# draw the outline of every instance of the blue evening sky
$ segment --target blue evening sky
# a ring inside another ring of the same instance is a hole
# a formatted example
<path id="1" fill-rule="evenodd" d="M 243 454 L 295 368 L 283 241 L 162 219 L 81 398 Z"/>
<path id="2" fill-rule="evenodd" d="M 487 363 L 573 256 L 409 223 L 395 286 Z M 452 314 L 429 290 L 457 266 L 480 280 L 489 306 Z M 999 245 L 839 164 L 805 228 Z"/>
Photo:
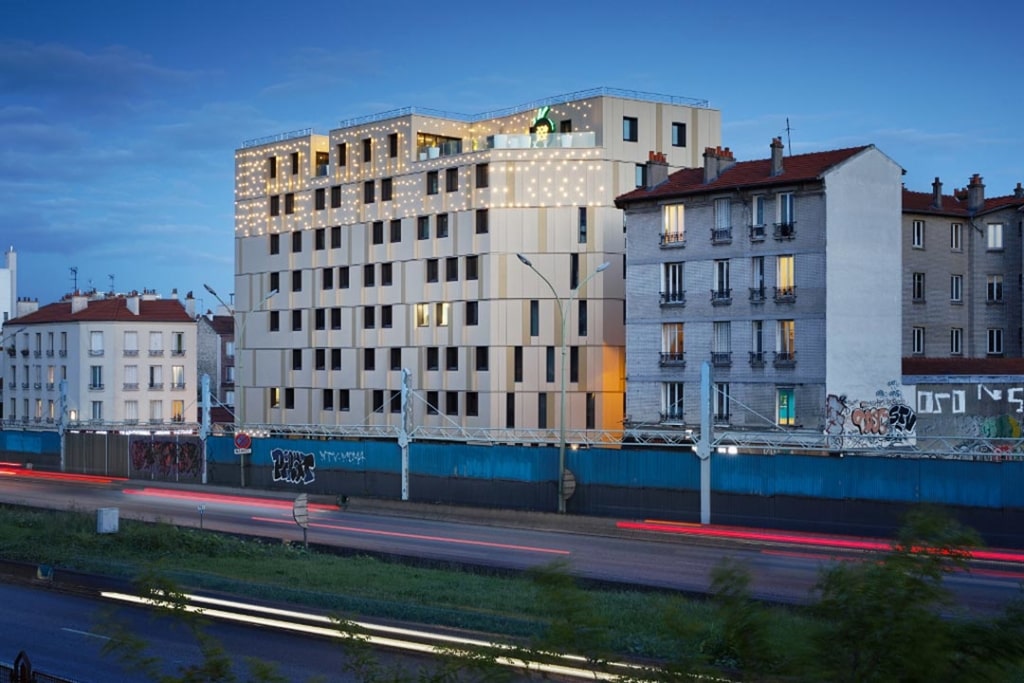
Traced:
<path id="1" fill-rule="evenodd" d="M 949 194 L 976 172 L 984 176 L 987 196 L 1008 195 L 1024 177 L 1024 69 L 1018 31 L 1024 23 L 1024 2 L 927 3 L 732 0 L 728 2 L 568 0 L 556 3 L 416 2 L 165 0 L 0 0 L 0 245 L 19 253 L 19 294 L 50 303 L 72 289 L 70 268 L 77 267 L 79 289 L 118 290 L 194 291 L 205 309 L 217 306 L 201 285 L 209 282 L 225 299 L 233 287 L 233 152 L 245 140 L 303 128 L 326 134 L 339 120 L 411 105 L 472 114 L 601 86 L 708 100 L 722 114 L 723 140 L 741 160 L 768 157 L 771 137 L 785 135 L 787 117 L 794 154 L 873 143 L 906 169 L 906 187 L 926 192 L 937 175 Z"/>

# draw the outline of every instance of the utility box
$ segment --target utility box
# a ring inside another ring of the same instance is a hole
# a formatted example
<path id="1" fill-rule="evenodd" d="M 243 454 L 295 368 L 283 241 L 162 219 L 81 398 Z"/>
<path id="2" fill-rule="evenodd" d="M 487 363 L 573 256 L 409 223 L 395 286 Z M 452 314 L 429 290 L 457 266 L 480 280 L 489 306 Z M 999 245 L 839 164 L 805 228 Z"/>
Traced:
<path id="1" fill-rule="evenodd" d="M 110 534 L 118 532 L 119 520 L 119 508 L 99 508 L 97 511 L 97 533 L 102 534 Z"/>

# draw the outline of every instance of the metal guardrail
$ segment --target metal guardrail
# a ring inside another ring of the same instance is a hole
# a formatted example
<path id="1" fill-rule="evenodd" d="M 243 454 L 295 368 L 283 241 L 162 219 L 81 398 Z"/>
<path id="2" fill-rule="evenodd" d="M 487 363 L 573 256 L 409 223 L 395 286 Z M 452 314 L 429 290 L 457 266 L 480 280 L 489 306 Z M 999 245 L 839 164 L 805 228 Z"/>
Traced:
<path id="1" fill-rule="evenodd" d="M 312 128 L 305 128 L 276 134 L 259 138 L 250 139 L 242 142 L 241 148 L 248 148 L 295 138 L 308 136 L 312 134 Z"/>
<path id="2" fill-rule="evenodd" d="M 17 656 L 11 666 L 0 662 L 0 683 L 76 683 L 75 679 L 63 678 L 35 670 L 33 668 L 27 654 L 22 650 Z"/>

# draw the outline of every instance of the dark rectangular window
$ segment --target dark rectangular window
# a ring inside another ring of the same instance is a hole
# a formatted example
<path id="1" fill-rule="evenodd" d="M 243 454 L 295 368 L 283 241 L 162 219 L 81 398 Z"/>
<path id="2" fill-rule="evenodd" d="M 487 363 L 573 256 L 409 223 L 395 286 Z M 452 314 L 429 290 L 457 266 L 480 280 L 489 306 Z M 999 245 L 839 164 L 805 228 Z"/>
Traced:
<path id="1" fill-rule="evenodd" d="M 575 290 L 579 285 L 580 259 L 578 253 L 572 253 L 569 255 L 570 259 L 569 270 L 570 290 Z"/>
<path id="2" fill-rule="evenodd" d="M 677 147 L 686 147 L 686 123 L 674 122 L 672 124 L 672 130 L 671 137 L 672 135 L 671 145 Z"/>
<path id="3" fill-rule="evenodd" d="M 566 119 L 559 122 L 559 133 L 569 133 L 573 132 L 572 122 L 570 119 Z"/>
<path id="4" fill-rule="evenodd" d="M 623 141 L 637 142 L 638 138 L 638 120 L 634 117 L 623 117 Z"/>
<path id="5" fill-rule="evenodd" d="M 591 430 L 596 429 L 596 397 L 594 393 L 586 393 L 586 405 L 585 428 Z"/>
<path id="6" fill-rule="evenodd" d="M 315 370 L 320 371 L 326 370 L 326 349 L 322 348 L 317 348 L 314 355 L 315 357 Z"/>
<path id="7" fill-rule="evenodd" d="M 322 389 L 322 409 L 325 411 L 334 411 L 334 389 Z"/>
<path id="8" fill-rule="evenodd" d="M 295 393 L 294 388 L 285 388 L 285 406 L 284 404 L 285 409 L 294 409 L 295 405 L 295 398 L 294 400 Z"/>
<path id="9" fill-rule="evenodd" d="M 438 282 L 438 274 L 439 270 L 438 259 L 428 259 L 426 263 L 426 281 L 429 283 L 434 283 Z"/>
<path id="10" fill-rule="evenodd" d="M 466 392 L 466 416 L 479 416 L 479 396 L 477 392 Z"/>
<path id="11" fill-rule="evenodd" d="M 398 156 L 399 146 L 399 139 L 397 133 L 391 133 L 388 138 L 389 146 L 389 158 L 395 158 Z"/>
<path id="12" fill-rule="evenodd" d="M 538 336 L 539 332 L 539 300 L 531 300 L 530 303 L 529 319 L 530 323 L 530 337 Z"/>
<path id="13" fill-rule="evenodd" d="M 449 217 L 447 213 L 437 214 L 436 221 L 436 237 L 440 239 L 448 237 L 449 229 Z"/>
<path id="14" fill-rule="evenodd" d="M 485 346 L 476 346 L 476 360 L 475 367 L 477 371 L 489 371 L 489 347 Z"/>
<path id="15" fill-rule="evenodd" d="M 417 240 L 424 240 L 429 238 L 429 216 L 419 216 L 417 219 Z"/>
<path id="16" fill-rule="evenodd" d="M 273 156 L 267 159 L 268 163 L 268 173 L 270 178 L 277 178 L 277 158 Z"/>
<path id="17" fill-rule="evenodd" d="M 326 246 L 326 231 L 323 227 L 315 230 L 314 235 L 314 250 L 325 250 Z"/>
<path id="18" fill-rule="evenodd" d="M 586 336 L 588 333 L 588 310 L 587 301 L 581 299 L 578 303 L 578 313 L 577 317 L 578 323 L 578 336 Z"/>
<path id="19" fill-rule="evenodd" d="M 340 389 L 338 392 L 338 410 L 341 411 L 346 412 L 350 411 L 350 393 L 348 389 Z"/>
<path id="20" fill-rule="evenodd" d="M 334 288 L 334 271 L 333 267 L 326 267 L 321 270 L 322 290 L 329 290 Z"/>
<path id="21" fill-rule="evenodd" d="M 394 219 L 390 221 L 390 243 L 397 243 L 401 242 L 402 236 L 402 223 L 400 219 Z"/>
<path id="22" fill-rule="evenodd" d="M 489 187 L 489 166 L 486 162 L 481 164 L 477 164 L 475 168 L 475 182 L 477 189 Z"/>
<path id="23" fill-rule="evenodd" d="M 506 421 L 506 428 L 514 428 L 516 423 L 515 414 L 515 400 L 516 396 L 515 393 L 506 393 L 506 413 L 505 417 Z"/>
<path id="24" fill-rule="evenodd" d="M 285 196 L 285 214 L 293 214 L 295 210 L 295 198 L 294 193 L 287 193 Z"/>
<path id="25" fill-rule="evenodd" d="M 439 391 L 427 391 L 427 404 L 426 411 L 428 415 L 436 415 L 439 411 Z"/>
<path id="26" fill-rule="evenodd" d="M 375 370 L 375 348 L 366 348 L 364 351 L 364 359 L 363 366 L 365 371 L 371 371 Z"/>
<path id="27" fill-rule="evenodd" d="M 338 289 L 345 289 L 349 288 L 349 284 L 350 280 L 349 275 L 349 266 L 340 266 L 338 269 Z"/>
<path id="28" fill-rule="evenodd" d="M 375 183 L 372 179 L 364 182 L 364 203 L 368 204 L 375 202 Z"/>
<path id="29" fill-rule="evenodd" d="M 372 140 L 369 138 L 362 139 L 363 159 L 364 162 L 370 162 L 372 159 Z"/>
<path id="30" fill-rule="evenodd" d="M 363 266 L 363 287 L 370 287 L 375 286 L 375 264 L 368 264 Z"/>
<path id="31" fill-rule="evenodd" d="M 280 215 L 280 195 L 272 195 L 269 199 L 270 203 L 269 208 L 269 212 L 270 216 L 276 216 Z"/>
<path id="32" fill-rule="evenodd" d="M 317 330 L 326 330 L 326 309 L 322 308 L 317 308 L 314 312 L 314 328 Z"/>
<path id="33" fill-rule="evenodd" d="M 280 329 L 279 322 L 279 311 L 270 311 L 269 316 L 269 331 L 277 331 Z"/>
<path id="34" fill-rule="evenodd" d="M 382 305 L 381 310 L 381 328 L 389 329 L 393 327 L 393 309 L 392 305 Z"/>
<path id="35" fill-rule="evenodd" d="M 340 248 L 341 244 L 341 226 L 332 226 L 331 229 L 331 249 Z"/>
<path id="36" fill-rule="evenodd" d="M 280 235 L 277 233 L 273 233 L 269 235 L 269 253 L 273 255 L 274 254 L 278 254 L 280 250 Z"/>
<path id="37" fill-rule="evenodd" d="M 381 266 L 381 286 L 391 286 L 393 283 L 393 264 L 389 263 L 383 263 Z"/>
<path id="38" fill-rule="evenodd" d="M 374 329 L 376 326 L 375 306 L 363 306 L 363 329 Z"/>
<path id="39" fill-rule="evenodd" d="M 516 346 L 514 349 L 514 382 L 523 382 L 523 346 Z"/>
<path id="40" fill-rule="evenodd" d="M 299 174 L 300 166 L 300 157 L 298 152 L 292 152 L 290 156 L 291 156 L 291 171 L 293 175 Z"/>
<path id="41" fill-rule="evenodd" d="M 588 216 L 587 207 L 578 207 L 578 243 L 582 244 L 586 244 L 588 240 Z"/>
<path id="42" fill-rule="evenodd" d="M 644 164 L 635 164 L 635 186 L 638 188 L 647 186 L 647 166 Z"/>
<path id="43" fill-rule="evenodd" d="M 401 348 L 391 348 L 389 352 L 390 368 L 393 371 L 401 370 L 402 366 L 401 353 Z"/>
<path id="44" fill-rule="evenodd" d="M 465 318 L 465 324 L 468 326 L 476 326 L 479 322 L 478 302 L 474 301 L 466 301 Z"/>
<path id="45" fill-rule="evenodd" d="M 341 356 L 341 349 L 331 349 L 331 371 L 337 371 L 342 369 Z"/>
<path id="46" fill-rule="evenodd" d="M 439 351 L 437 347 L 428 347 L 426 350 L 426 369 L 429 371 L 435 371 L 439 369 Z"/>
<path id="47" fill-rule="evenodd" d="M 291 365 L 293 370 L 302 370 L 302 349 L 292 349 L 291 358 L 292 356 L 292 361 Z"/>
<path id="48" fill-rule="evenodd" d="M 383 390 L 372 390 L 372 410 L 376 413 L 384 413 L 384 394 Z"/>
<path id="49" fill-rule="evenodd" d="M 317 188 L 315 191 L 315 210 L 322 210 L 326 209 L 326 188 Z"/>
<path id="50" fill-rule="evenodd" d="M 458 280 L 458 257 L 448 257 L 446 260 L 446 281 L 450 282 Z"/>
<path id="51" fill-rule="evenodd" d="M 337 159 L 337 163 L 339 167 L 345 167 L 347 164 L 347 143 L 342 143 L 337 145 L 336 149 Z"/>
<path id="52" fill-rule="evenodd" d="M 476 234 L 487 234 L 489 231 L 489 215 L 487 209 L 477 209 L 475 216 L 475 222 Z"/>
<path id="53" fill-rule="evenodd" d="M 331 330 L 341 330 L 341 307 L 332 307 L 331 310 Z"/>
<path id="54" fill-rule="evenodd" d="M 301 230 L 293 231 L 291 237 L 291 247 L 292 253 L 300 253 L 302 250 L 302 238 L 303 234 Z"/>
<path id="55" fill-rule="evenodd" d="M 478 280 L 479 276 L 478 265 L 478 256 L 474 255 L 465 257 L 465 280 Z"/>
<path id="56" fill-rule="evenodd" d="M 545 357 L 546 361 L 545 365 L 546 369 L 546 382 L 554 382 L 555 376 L 555 346 L 547 346 L 545 350 Z"/>
<path id="57" fill-rule="evenodd" d="M 372 224 L 372 244 L 376 245 L 380 245 L 384 243 L 384 226 L 383 221 L 374 221 Z"/>
<path id="58" fill-rule="evenodd" d="M 394 414 L 401 412 L 401 390 L 392 390 L 389 401 L 390 407 L 390 412 Z"/>
<path id="59" fill-rule="evenodd" d="M 291 274 L 291 288 L 293 292 L 298 292 L 302 291 L 302 270 L 294 270 Z"/>
<path id="60" fill-rule="evenodd" d="M 446 171 L 446 192 L 453 192 L 458 191 L 459 182 L 458 181 L 458 168 L 448 168 Z"/>
<path id="61" fill-rule="evenodd" d="M 459 351 L 458 347 L 448 347 L 446 350 L 446 371 L 457 371 L 459 364 Z"/>
<path id="62" fill-rule="evenodd" d="M 548 421 L 547 417 L 548 413 L 547 404 L 548 395 L 545 393 L 540 393 L 538 396 L 538 416 L 537 420 L 539 429 L 546 429 L 548 426 Z"/>
<path id="63" fill-rule="evenodd" d="M 439 190 L 439 178 L 438 171 L 428 171 L 426 177 L 426 194 L 431 195 L 436 195 Z"/>
<path id="64" fill-rule="evenodd" d="M 302 310 L 293 310 L 291 315 L 292 321 L 292 331 L 302 331 Z"/>
<path id="65" fill-rule="evenodd" d="M 579 382 L 579 365 L 580 355 L 578 346 L 571 346 L 569 349 L 569 382 Z"/>
<path id="66" fill-rule="evenodd" d="M 458 392 L 454 391 L 446 391 L 445 408 L 445 413 L 448 415 L 458 415 Z"/>
<path id="67" fill-rule="evenodd" d="M 393 182 L 392 178 L 383 178 L 381 181 L 381 201 L 392 201 L 392 190 Z"/>
<path id="68" fill-rule="evenodd" d="M 276 272 L 270 272 L 269 275 L 269 288 L 271 291 L 276 290 L 280 291 L 280 273 Z"/>
<path id="69" fill-rule="evenodd" d="M 331 186 L 331 208 L 338 208 L 341 206 L 341 202 L 342 194 L 340 185 L 336 186 Z"/>
<path id="70" fill-rule="evenodd" d="M 276 388 L 269 388 L 269 408 L 280 408 L 280 389 Z"/>

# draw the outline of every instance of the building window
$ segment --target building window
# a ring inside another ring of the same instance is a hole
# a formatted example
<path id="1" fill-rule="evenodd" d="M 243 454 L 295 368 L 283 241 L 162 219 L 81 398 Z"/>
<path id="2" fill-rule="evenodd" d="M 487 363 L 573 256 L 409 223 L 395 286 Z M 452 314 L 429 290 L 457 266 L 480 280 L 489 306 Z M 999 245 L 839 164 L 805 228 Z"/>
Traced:
<path id="1" fill-rule="evenodd" d="M 912 353 L 915 355 L 925 355 L 925 328 L 923 327 L 916 326 L 912 328 Z"/>
<path id="2" fill-rule="evenodd" d="M 292 331 L 302 331 L 302 310 L 293 310 L 291 315 L 292 319 Z"/>
<path id="3" fill-rule="evenodd" d="M 471 391 L 466 393 L 466 416 L 474 417 L 479 415 L 479 392 Z"/>
<path id="4" fill-rule="evenodd" d="M 458 168 L 448 168 L 446 171 L 446 192 L 453 192 L 458 191 L 459 184 L 458 179 Z"/>
<path id="5" fill-rule="evenodd" d="M 579 300 L 577 303 L 578 312 L 577 310 L 578 332 L 578 336 L 587 336 L 589 323 L 588 318 L 588 306 L 586 300 Z"/>
<path id="6" fill-rule="evenodd" d="M 372 245 L 382 245 L 384 242 L 384 226 L 383 221 L 375 221 L 371 224 L 372 236 Z"/>
<path id="7" fill-rule="evenodd" d="M 730 263 L 728 259 L 714 260 L 712 299 L 712 303 L 727 303 L 731 301 L 730 272 Z"/>
<path id="8" fill-rule="evenodd" d="M 425 327 L 429 326 L 429 317 L 430 305 L 426 303 L 415 304 L 414 312 L 415 316 L 415 325 L 418 327 Z"/>
<path id="9" fill-rule="evenodd" d="M 489 371 L 489 347 L 485 346 L 477 346 L 475 350 L 475 367 L 476 371 Z"/>
<path id="10" fill-rule="evenodd" d="M 339 167 L 345 167 L 347 164 L 347 143 L 341 143 L 336 146 L 337 162 Z"/>
<path id="11" fill-rule="evenodd" d="M 777 323 L 777 331 L 776 348 L 777 360 L 783 362 L 795 362 L 795 320 L 779 320 Z"/>
<path id="12" fill-rule="evenodd" d="M 393 371 L 397 371 L 402 369 L 401 353 L 401 347 L 390 348 L 389 355 L 389 359 L 390 369 Z"/>
<path id="13" fill-rule="evenodd" d="M 292 152 L 290 156 L 291 164 L 291 173 L 298 176 L 300 168 L 300 156 L 298 152 Z"/>
<path id="14" fill-rule="evenodd" d="M 478 260 L 478 256 L 474 255 L 465 257 L 465 280 L 479 280 Z"/>
<path id="15" fill-rule="evenodd" d="M 417 219 L 417 240 L 425 240 L 429 238 L 429 216 L 419 216 Z"/>
<path id="16" fill-rule="evenodd" d="M 1003 250 L 1003 226 L 1000 222 L 986 225 L 987 245 L 987 250 Z"/>
<path id="17" fill-rule="evenodd" d="M 277 331 L 280 329 L 279 322 L 279 311 L 270 311 L 268 319 L 268 327 L 269 331 Z"/>
<path id="18" fill-rule="evenodd" d="M 959 274 L 953 274 L 950 279 L 950 301 L 956 303 L 962 303 L 962 296 L 963 276 Z"/>
<path id="19" fill-rule="evenodd" d="M 434 195 L 438 194 L 439 188 L 439 176 L 438 171 L 434 170 L 435 171 L 428 171 L 426 177 L 426 195 Z"/>
<path id="20" fill-rule="evenodd" d="M 338 392 L 338 410 L 341 411 L 346 412 L 350 411 L 350 393 L 348 389 L 340 389 Z"/>
<path id="21" fill-rule="evenodd" d="M 921 272 L 914 272 L 912 275 L 912 300 L 916 302 L 923 302 L 925 299 L 925 273 Z"/>
<path id="22" fill-rule="evenodd" d="M 429 415 L 437 415 L 439 412 L 439 391 L 428 391 L 426 398 L 426 413 Z"/>
<path id="23" fill-rule="evenodd" d="M 364 162 L 370 162 L 372 159 L 372 139 L 368 138 L 362 139 L 363 159 Z"/>
<path id="24" fill-rule="evenodd" d="M 375 314 L 375 310 L 374 306 L 363 306 L 363 329 L 374 329 L 376 325 Z"/>
<path id="25" fill-rule="evenodd" d="M 686 123 L 674 122 L 673 121 L 671 133 L 672 146 L 677 147 L 686 147 Z"/>
<path id="26" fill-rule="evenodd" d="M 314 235 L 314 249 L 319 251 L 320 250 L 325 250 L 326 246 L 326 232 L 324 228 L 320 228 L 315 230 Z"/>
<path id="27" fill-rule="evenodd" d="M 475 168 L 475 184 L 477 189 L 487 188 L 489 185 L 489 166 L 486 162 L 481 164 L 477 164 Z"/>
<path id="28" fill-rule="evenodd" d="M 446 371 L 457 371 L 459 367 L 459 351 L 458 347 L 448 347 L 446 350 L 446 362 L 445 367 Z"/>
<path id="29" fill-rule="evenodd" d="M 443 213 L 436 216 L 436 237 L 440 239 L 448 237 L 449 229 L 449 217 L 447 213 Z"/>
<path id="30" fill-rule="evenodd" d="M 685 208 L 683 204 L 665 205 L 662 210 L 662 228 L 661 243 L 664 245 L 683 245 L 685 242 L 685 227 L 684 216 Z"/>
<path id="31" fill-rule="evenodd" d="M 104 388 L 103 379 L 102 366 L 95 365 L 90 367 L 90 382 L 89 389 L 94 390 L 99 390 Z"/>
<path id="32" fill-rule="evenodd" d="M 986 286 L 986 301 L 989 303 L 999 303 L 1003 301 L 1003 275 L 988 275 Z"/>
<path id="33" fill-rule="evenodd" d="M 962 328 L 951 328 L 950 335 L 950 355 L 962 355 L 962 342 L 963 332 Z"/>
<path id="34" fill-rule="evenodd" d="M 326 188 L 317 188 L 315 191 L 315 210 L 322 210 L 326 209 Z"/>
<path id="35" fill-rule="evenodd" d="M 459 394 L 455 391 L 445 391 L 446 396 L 445 403 L 446 403 L 445 410 L 446 415 L 458 415 Z"/>
<path id="36" fill-rule="evenodd" d="M 327 411 L 334 411 L 334 389 L 322 389 L 322 410 Z"/>
<path id="37" fill-rule="evenodd" d="M 580 267 L 580 255 L 577 253 L 572 253 L 568 255 L 570 259 L 569 270 L 569 286 L 570 290 L 576 290 L 580 281 L 579 277 Z"/>
<path id="38" fill-rule="evenodd" d="M 269 235 L 269 254 L 274 255 L 279 254 L 280 250 L 280 235 L 277 233 L 273 233 Z"/>
<path id="39" fill-rule="evenodd" d="M 731 364 L 731 322 L 727 321 L 715 321 L 713 324 L 713 332 L 711 358 L 713 364 L 717 366 L 727 366 Z"/>
<path id="40" fill-rule="evenodd" d="M 289 193 L 285 195 L 285 214 L 293 214 L 295 210 L 295 197 L 293 193 Z"/>
<path id="41" fill-rule="evenodd" d="M 328 290 L 333 289 L 334 285 L 334 271 L 333 267 L 322 268 L 321 272 L 322 290 Z"/>
<path id="42" fill-rule="evenodd" d="M 326 349 L 320 348 L 316 348 L 314 355 L 314 369 L 318 371 L 326 371 Z"/>
<path id="43" fill-rule="evenodd" d="M 381 327 L 385 329 L 390 329 L 393 325 L 393 309 L 392 305 L 382 305 L 381 310 Z"/>
<path id="44" fill-rule="evenodd" d="M 962 223 L 952 223 L 950 226 L 950 249 L 957 252 L 962 251 Z"/>
<path id="45" fill-rule="evenodd" d="M 394 158 L 398 157 L 399 147 L 399 137 L 397 133 L 392 133 L 388 135 L 389 151 L 389 157 Z"/>
<path id="46" fill-rule="evenodd" d="M 662 264 L 661 304 L 683 304 L 685 301 L 684 276 L 684 262 L 670 262 Z"/>
<path id="47" fill-rule="evenodd" d="M 428 259 L 426 263 L 426 282 L 431 283 L 436 283 L 439 279 L 439 259 Z"/>
<path id="48" fill-rule="evenodd" d="M 89 356 L 100 356 L 104 355 L 104 340 L 102 331 L 90 331 L 90 337 Z M 29 353 L 27 349 L 25 349 L 25 354 Z M 162 344 L 161 346 L 161 354 L 162 352 Z M 27 342 L 27 334 L 26 337 L 26 344 Z M 26 382 L 28 378 L 26 375 Z"/>
<path id="49" fill-rule="evenodd" d="M 685 363 L 685 346 L 684 323 L 679 322 L 662 323 L 662 340 L 660 362 L 663 365 L 679 365 Z"/>
<path id="50" fill-rule="evenodd" d="M 730 419 L 730 388 L 728 383 L 716 382 L 713 386 L 713 418 L 715 422 L 719 422 L 728 423 Z"/>
<path id="51" fill-rule="evenodd" d="M 912 226 L 912 247 L 916 249 L 924 249 L 925 227 L 925 222 L 921 220 L 914 220 Z"/>
<path id="52" fill-rule="evenodd" d="M 435 315 L 435 322 L 438 327 L 447 327 L 449 323 L 450 303 L 446 302 L 436 304 Z"/>
<path id="53" fill-rule="evenodd" d="M 781 426 L 793 426 L 796 424 L 795 417 L 795 390 L 792 388 L 777 388 L 777 424 Z"/>
<path id="54" fill-rule="evenodd" d="M 364 196 L 363 200 L 365 204 L 375 203 L 375 183 L 372 179 L 364 182 Z"/>
<path id="55" fill-rule="evenodd" d="M 475 216 L 475 228 L 476 234 L 487 234 L 489 231 L 489 214 L 487 209 L 477 209 Z"/>
<path id="56" fill-rule="evenodd" d="M 273 156 L 267 158 L 268 166 L 268 176 L 272 179 L 277 177 L 277 158 Z"/>
<path id="57" fill-rule="evenodd" d="M 580 359 L 579 346 L 571 346 L 569 349 L 569 382 L 578 382 L 579 380 Z"/>
<path id="58" fill-rule="evenodd" d="M 390 412 L 394 414 L 401 413 L 401 390 L 393 390 L 391 393 L 389 402 L 390 406 Z"/>
<path id="59" fill-rule="evenodd" d="M 516 423 L 516 393 L 510 392 L 506 394 L 505 416 L 506 428 L 513 429 Z"/>
<path id="60" fill-rule="evenodd" d="M 341 330 L 341 311 L 340 307 L 335 307 L 331 309 L 331 330 Z"/>
<path id="61" fill-rule="evenodd" d="M 1000 328 L 989 328 L 987 331 L 987 355 L 1003 355 L 1003 330 Z"/>
<path id="62" fill-rule="evenodd" d="M 280 216 L 280 195 L 272 195 L 269 199 L 269 212 L 270 216 Z"/>
<path id="63" fill-rule="evenodd" d="M 333 249 L 340 248 L 341 244 L 341 226 L 333 226 L 331 229 L 331 248 Z"/>
<path id="64" fill-rule="evenodd" d="M 684 418 L 683 406 L 684 392 L 684 386 L 682 382 L 663 382 L 661 388 L 661 421 L 682 421 Z"/>
<path id="65" fill-rule="evenodd" d="M 448 257 L 446 260 L 446 282 L 453 282 L 458 281 L 458 257 Z"/>
<path id="66" fill-rule="evenodd" d="M 577 211 L 578 219 L 577 241 L 581 244 L 586 244 L 588 239 L 588 216 L 587 207 L 578 207 Z"/>
<path id="67" fill-rule="evenodd" d="M 341 186 L 331 186 L 331 208 L 339 208 L 341 205 L 341 200 L 342 196 L 341 189 Z"/>
<path id="68" fill-rule="evenodd" d="M 623 117 L 623 141 L 637 142 L 638 138 L 638 119 L 635 117 Z"/>
<path id="69" fill-rule="evenodd" d="M 778 197 L 779 211 L 779 217 L 780 227 L 788 227 L 791 232 L 795 222 L 794 197 L 792 193 L 780 193 Z"/>
<path id="70" fill-rule="evenodd" d="M 428 347 L 426 350 L 426 367 L 428 371 L 435 371 L 439 370 L 439 349 L 436 347 Z"/>
<path id="71" fill-rule="evenodd" d="M 635 187 L 639 188 L 647 186 L 647 168 L 646 164 L 635 164 Z"/>
<path id="72" fill-rule="evenodd" d="M 521 346 L 514 347 L 513 370 L 513 382 L 523 382 L 523 347 Z"/>
<path id="73" fill-rule="evenodd" d="M 390 234 L 390 243 L 400 243 L 402 238 L 402 223 L 400 219 L 395 219 L 390 221 L 390 226 L 389 230 Z"/>
<path id="74" fill-rule="evenodd" d="M 546 382 L 554 382 L 555 378 L 555 346 L 547 346 L 545 350 L 545 357 L 546 361 L 545 365 L 546 369 Z"/>
<path id="75" fill-rule="evenodd" d="M 478 308 L 479 310 L 478 302 L 474 301 L 467 301 L 465 311 L 465 324 L 468 326 L 478 326 L 479 318 Z"/>
<path id="76" fill-rule="evenodd" d="M 298 292 L 302 291 L 302 270 L 294 270 L 291 274 L 291 287 L 293 292 Z"/>
<path id="77" fill-rule="evenodd" d="M 795 296 L 795 259 L 793 255 L 781 255 L 777 257 L 777 297 L 781 298 L 790 299 Z"/>
<path id="78" fill-rule="evenodd" d="M 292 349 L 291 358 L 292 356 L 292 363 L 291 361 L 292 370 L 302 370 L 302 349 Z"/>
<path id="79" fill-rule="evenodd" d="M 350 284 L 349 266 L 339 266 L 338 271 L 338 289 L 345 289 L 349 288 Z"/>
<path id="80" fill-rule="evenodd" d="M 539 300 L 530 300 L 529 307 L 529 316 L 530 336 L 534 337 L 539 335 Z"/>
<path id="81" fill-rule="evenodd" d="M 758 195 L 753 198 L 752 215 L 752 225 L 755 227 L 762 227 L 766 225 L 766 195 Z M 763 237 L 763 229 L 760 233 Z"/>
<path id="82" fill-rule="evenodd" d="M 363 353 L 364 357 L 363 362 L 364 371 L 375 371 L 375 361 L 376 349 L 372 348 L 365 348 Z"/>
<path id="83" fill-rule="evenodd" d="M 393 263 L 383 263 L 380 265 L 381 273 L 381 286 L 391 286 L 393 283 Z"/>
<path id="84" fill-rule="evenodd" d="M 393 181 L 390 177 L 381 179 L 381 201 L 392 201 L 393 185 Z"/>
<path id="85" fill-rule="evenodd" d="M 548 421 L 547 417 L 548 411 L 547 402 L 548 396 L 545 392 L 538 394 L 538 415 L 537 420 L 539 429 L 546 429 L 548 426 Z"/>

